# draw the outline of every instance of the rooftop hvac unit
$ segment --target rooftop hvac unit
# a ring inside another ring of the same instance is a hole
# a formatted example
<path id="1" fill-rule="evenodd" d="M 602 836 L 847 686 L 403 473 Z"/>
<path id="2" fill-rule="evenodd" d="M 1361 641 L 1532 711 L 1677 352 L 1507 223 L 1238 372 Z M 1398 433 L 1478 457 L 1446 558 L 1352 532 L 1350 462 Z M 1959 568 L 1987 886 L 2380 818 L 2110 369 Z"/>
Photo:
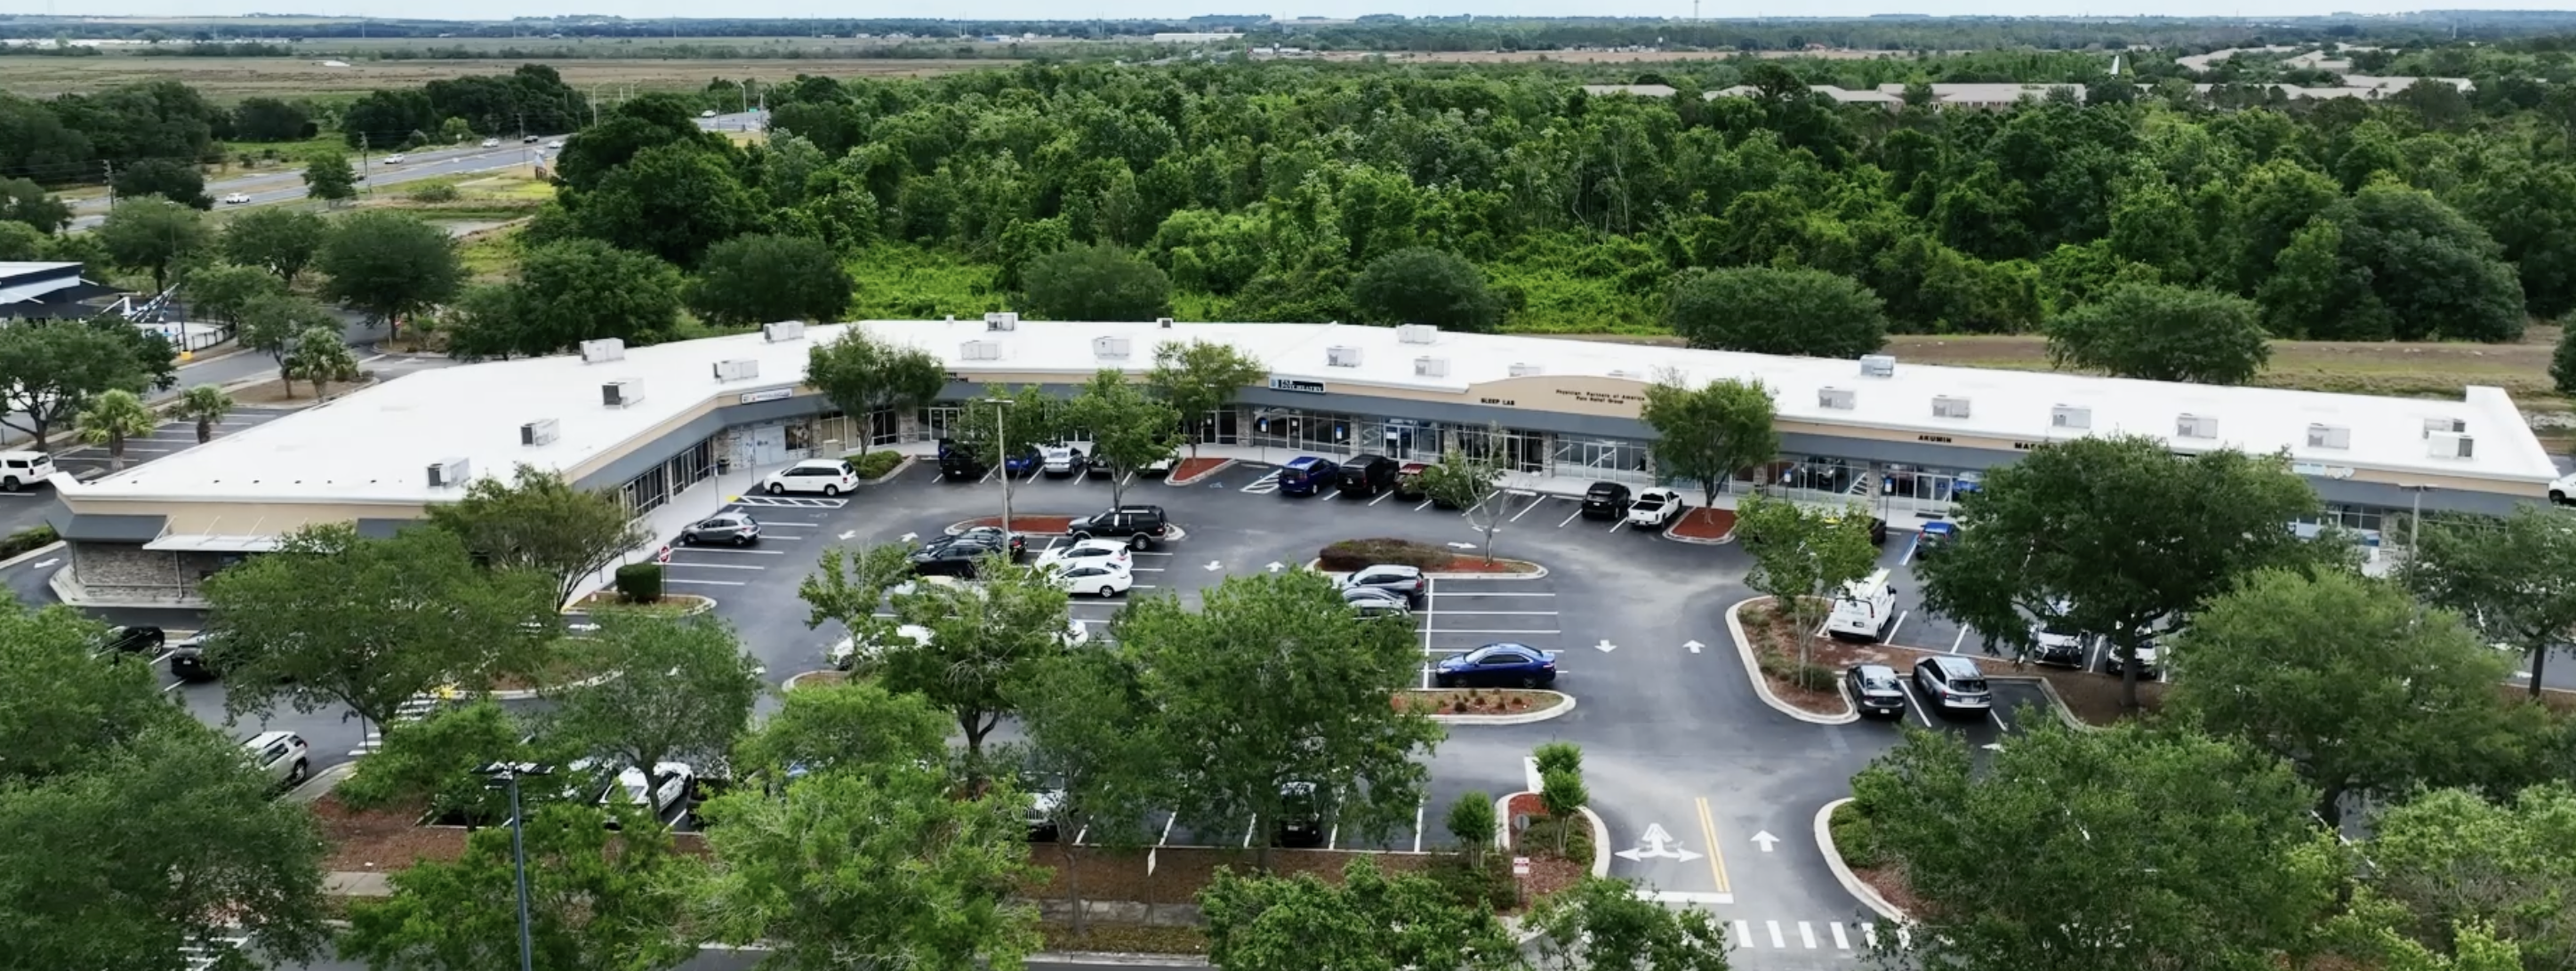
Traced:
<path id="1" fill-rule="evenodd" d="M 756 378 L 759 373 L 757 361 L 752 359 L 735 359 L 715 362 L 712 369 L 715 380 L 719 382 L 735 381 Z"/>
<path id="2" fill-rule="evenodd" d="M 1328 366 L 1355 368 L 1361 366 L 1361 352 L 1359 348 L 1346 346 L 1328 347 Z"/>
<path id="3" fill-rule="evenodd" d="M 999 360 L 1003 351 L 999 342 L 979 340 L 963 342 L 960 352 L 960 359 L 970 361 L 984 361 Z"/>
<path id="4" fill-rule="evenodd" d="M 2307 430 L 2307 445 L 2311 448 L 2343 450 L 2350 448 L 2350 431 L 2349 427 L 2320 424 L 2310 424 Z"/>
<path id="5" fill-rule="evenodd" d="M 2448 433 L 2465 433 L 2465 420 L 2450 418 L 2425 418 L 2423 422 L 2423 435 L 2428 438 L 2437 434 Z"/>
<path id="6" fill-rule="evenodd" d="M 1524 377 L 1541 375 L 1545 373 L 1542 365 L 1521 363 L 1509 364 L 1508 373 L 1509 377 Z"/>
<path id="7" fill-rule="evenodd" d="M 2438 432 L 2428 435 L 2428 453 L 2431 458 L 2468 459 L 2473 457 L 2473 437 L 2467 434 L 2454 432 Z"/>
<path id="8" fill-rule="evenodd" d="M 1094 339 L 1092 343 L 1096 357 L 1107 359 L 1123 359 L 1129 357 L 1131 352 L 1131 341 L 1126 337 L 1105 336 Z"/>
<path id="9" fill-rule="evenodd" d="M 1415 360 L 1414 365 L 1415 374 L 1420 377 L 1445 378 L 1448 374 L 1448 362 L 1445 358 L 1431 357 L 1420 357 Z"/>
<path id="10" fill-rule="evenodd" d="M 793 341 L 804 339 L 806 324 L 800 321 L 786 321 L 763 324 L 762 331 L 766 343 L 776 343 Z"/>
<path id="11" fill-rule="evenodd" d="M 1163 317 L 1156 320 L 1157 325 L 1162 329 L 1171 329 L 1174 322 L 1173 318 Z"/>
<path id="12" fill-rule="evenodd" d="M 2051 409 L 2051 428 L 2086 430 L 2090 428 L 2090 407 L 2057 405 Z"/>
<path id="13" fill-rule="evenodd" d="M 2218 437 L 2218 419 L 2212 416 L 2200 416 L 2186 413 L 2178 416 L 2176 426 L 2178 437 L 2200 439 L 2214 439 Z"/>
<path id="14" fill-rule="evenodd" d="M 1818 390 L 1818 404 L 1820 408 L 1836 410 L 1853 410 L 1856 406 L 1856 393 L 1851 389 L 1824 387 Z"/>
<path id="15" fill-rule="evenodd" d="M 1008 332 L 1015 331 L 1019 318 L 1015 312 L 997 312 L 985 314 L 984 319 L 988 332 Z"/>
<path id="16" fill-rule="evenodd" d="M 523 424 L 520 429 L 521 442 L 525 446 L 544 446 L 557 441 L 560 433 L 558 420 L 549 418 Z"/>
<path id="17" fill-rule="evenodd" d="M 602 398 L 604 406 L 611 408 L 622 408 L 630 406 L 641 400 L 641 388 L 638 382 L 630 380 L 622 380 L 604 383 L 602 387 Z"/>
<path id="18" fill-rule="evenodd" d="M 1415 344 L 1431 344 L 1436 343 L 1439 332 L 1437 325 L 1422 324 L 1402 324 L 1395 329 L 1400 343 Z"/>
<path id="19" fill-rule="evenodd" d="M 1937 396 L 1932 399 L 1932 410 L 1935 417 L 1943 418 L 1964 419 L 1971 417 L 1971 400 L 1963 397 Z"/>
<path id="20" fill-rule="evenodd" d="M 1859 358 L 1860 372 L 1865 377 L 1889 378 L 1893 376 L 1896 364 L 1896 358 L 1889 355 L 1865 355 Z"/>
<path id="21" fill-rule="evenodd" d="M 471 476 L 470 463 L 465 457 L 443 459 L 430 464 L 426 470 L 428 486 L 433 489 L 461 488 Z"/>
<path id="22" fill-rule="evenodd" d="M 581 356 L 586 364 L 592 364 L 622 360 L 625 356 L 625 344 L 621 339 L 607 338 L 583 341 L 579 346 Z"/>

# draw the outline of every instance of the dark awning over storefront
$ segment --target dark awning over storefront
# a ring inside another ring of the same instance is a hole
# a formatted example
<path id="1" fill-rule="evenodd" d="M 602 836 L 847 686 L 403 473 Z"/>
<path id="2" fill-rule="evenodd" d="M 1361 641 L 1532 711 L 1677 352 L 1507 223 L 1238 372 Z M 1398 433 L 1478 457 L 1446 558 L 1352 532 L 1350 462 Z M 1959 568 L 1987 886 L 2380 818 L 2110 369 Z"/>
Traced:
<path id="1" fill-rule="evenodd" d="M 146 543 L 161 537 L 166 530 L 167 516 L 154 515 L 74 514 L 65 522 L 57 522 L 57 531 L 62 539 L 69 541 L 124 543 Z"/>

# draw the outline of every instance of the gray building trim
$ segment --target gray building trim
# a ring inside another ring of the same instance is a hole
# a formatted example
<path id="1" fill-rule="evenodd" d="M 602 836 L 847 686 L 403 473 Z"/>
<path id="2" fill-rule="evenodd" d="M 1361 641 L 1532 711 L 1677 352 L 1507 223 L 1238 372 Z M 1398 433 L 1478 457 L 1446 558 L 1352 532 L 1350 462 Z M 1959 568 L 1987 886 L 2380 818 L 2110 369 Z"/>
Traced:
<path id="1" fill-rule="evenodd" d="M 402 529 L 421 524 L 423 520 L 407 519 L 362 518 L 355 521 L 355 530 L 360 537 L 368 539 L 391 539 Z"/>
<path id="2" fill-rule="evenodd" d="M 677 429 L 642 445 L 573 483 L 580 488 L 594 490 L 620 488 L 638 476 L 664 464 L 726 428 L 823 414 L 836 410 L 827 399 L 818 395 L 722 406 L 701 415 Z"/>

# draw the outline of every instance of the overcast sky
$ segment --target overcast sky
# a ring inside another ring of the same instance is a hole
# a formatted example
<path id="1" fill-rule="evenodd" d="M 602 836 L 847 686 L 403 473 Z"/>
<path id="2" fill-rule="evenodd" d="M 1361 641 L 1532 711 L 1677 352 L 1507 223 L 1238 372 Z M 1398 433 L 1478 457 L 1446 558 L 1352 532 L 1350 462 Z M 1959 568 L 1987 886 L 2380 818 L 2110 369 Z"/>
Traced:
<path id="1" fill-rule="evenodd" d="M 725 15 L 737 17 L 909 17 L 932 13 L 949 18 L 1020 19 L 1181 17 L 1212 13 L 1268 13 L 1278 16 L 1352 17 L 1360 14 L 1574 16 L 1691 16 L 1692 0 L 1228 0 L 986 0 L 976 3 L 918 4 L 821 0 L 732 0 L 719 6 Z M 637 19 L 707 14 L 711 6 L 699 0 L 452 0 L 426 5 L 408 0 L 0 0 L 0 13 L 201 16 L 265 12 L 347 16 L 500 19 L 522 16 L 608 14 Z M 2316 15 L 2336 12 L 2389 13 L 2425 9 L 2420 2 L 2374 2 L 2370 0 L 2266 0 L 2247 4 L 2226 0 L 2173 0 L 2159 4 L 2132 0 L 2003 0 L 1983 3 L 1960 0 L 1769 0 L 1723 3 L 1705 0 L 1698 13 L 1707 17 L 1850 16 L 1886 13 L 2017 15 L 2084 15 L 2259 16 Z M 2570 0 L 2479 0 L 2476 10 L 2562 10 L 2576 7 Z"/>

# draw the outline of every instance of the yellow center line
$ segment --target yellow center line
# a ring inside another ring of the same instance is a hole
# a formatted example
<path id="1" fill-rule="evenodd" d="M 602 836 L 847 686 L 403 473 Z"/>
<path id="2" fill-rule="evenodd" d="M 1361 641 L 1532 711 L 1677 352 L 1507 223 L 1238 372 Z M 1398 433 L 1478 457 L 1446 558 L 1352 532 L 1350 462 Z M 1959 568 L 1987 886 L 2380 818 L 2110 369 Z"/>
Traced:
<path id="1" fill-rule="evenodd" d="M 1708 801 L 1705 797 L 1696 798 L 1696 805 L 1717 892 L 1722 893 L 1731 893 L 1731 886 Z"/>

